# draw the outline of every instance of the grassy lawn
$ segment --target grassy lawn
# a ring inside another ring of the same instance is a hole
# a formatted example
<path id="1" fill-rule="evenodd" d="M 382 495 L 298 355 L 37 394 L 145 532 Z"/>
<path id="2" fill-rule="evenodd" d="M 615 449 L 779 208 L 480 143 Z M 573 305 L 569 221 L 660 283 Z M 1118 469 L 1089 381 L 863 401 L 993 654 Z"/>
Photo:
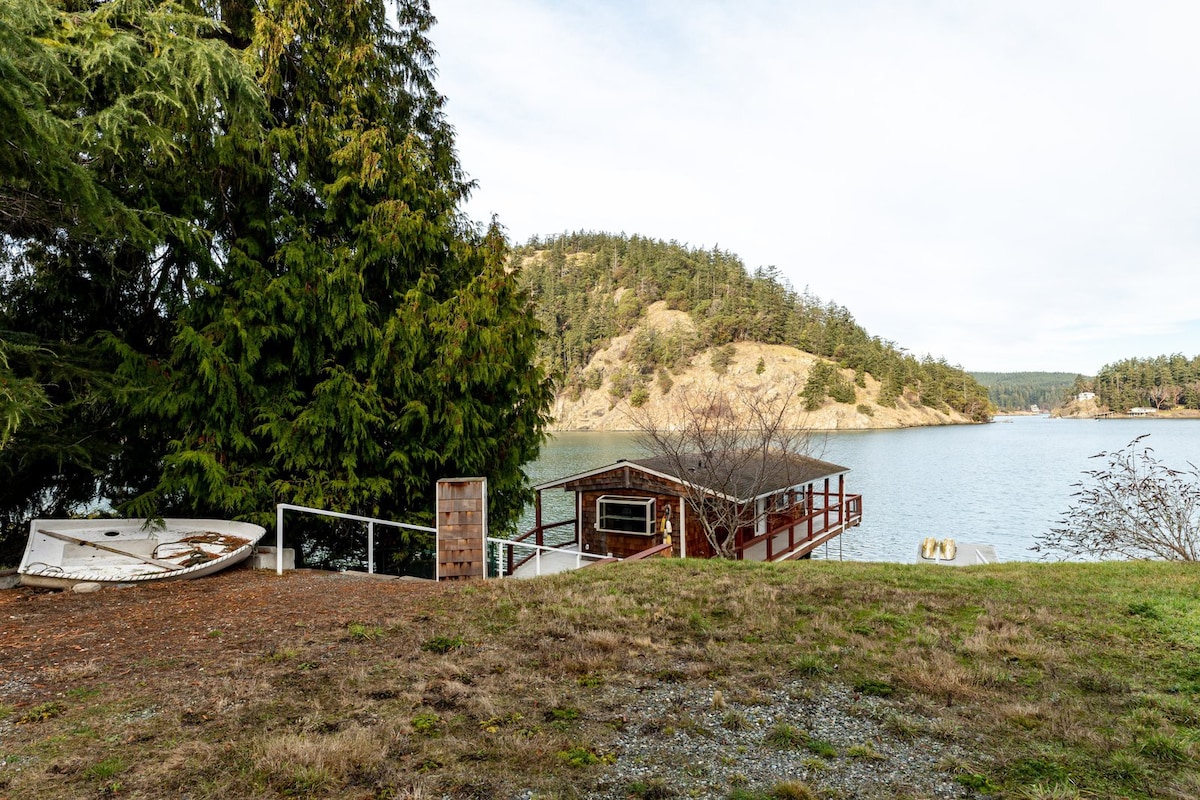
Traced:
<path id="1" fill-rule="evenodd" d="M 223 628 L 204 633 L 217 655 L 160 656 L 129 670 L 100 658 L 56 663 L 43 696 L 13 704 L 0 696 L 0 797 L 516 797 L 688 797 L 671 765 L 634 780 L 621 778 L 622 741 L 634 698 L 666 685 L 705 699 L 705 709 L 664 708 L 671 731 L 712 738 L 699 712 L 723 708 L 720 727 L 744 730 L 775 691 L 818 694 L 823 686 L 844 687 L 852 703 L 846 714 L 873 714 L 886 737 L 943 741 L 965 755 L 934 765 L 965 796 L 1031 798 L 1200 798 L 1200 575 L 1194 566 L 1157 563 L 1007 564 L 968 568 L 817 562 L 771 565 L 654 559 L 533 580 L 443 585 L 410 596 L 381 590 L 376 582 L 340 582 L 328 591 L 365 593 L 370 616 L 304 615 L 269 637 Z M 761 748 L 800 748 L 814 768 L 806 781 L 711 785 L 702 797 L 862 797 L 847 789 L 822 788 L 820 763 L 879 758 L 880 737 L 840 747 L 811 737 L 798 721 L 779 719 L 760 739 Z M 112 591 L 114 602 L 138 602 L 131 589 Z"/>

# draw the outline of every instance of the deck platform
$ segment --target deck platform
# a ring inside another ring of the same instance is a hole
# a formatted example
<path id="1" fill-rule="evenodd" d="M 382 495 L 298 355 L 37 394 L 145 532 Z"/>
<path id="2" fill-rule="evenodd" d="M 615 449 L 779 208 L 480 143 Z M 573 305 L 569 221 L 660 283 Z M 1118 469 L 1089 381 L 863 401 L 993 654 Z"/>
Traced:
<path id="1" fill-rule="evenodd" d="M 586 553 L 582 559 L 577 546 L 569 545 L 557 550 L 542 550 L 517 567 L 511 577 L 524 579 L 560 573 L 577 569 L 595 563 L 595 558 Z"/>
<path id="2" fill-rule="evenodd" d="M 994 546 L 985 544 L 959 543 L 956 548 L 955 559 L 933 558 L 926 558 L 921 555 L 921 549 L 918 545 L 917 562 L 947 566 L 969 566 L 981 564 L 990 564 L 999 563 L 998 555 Z"/>

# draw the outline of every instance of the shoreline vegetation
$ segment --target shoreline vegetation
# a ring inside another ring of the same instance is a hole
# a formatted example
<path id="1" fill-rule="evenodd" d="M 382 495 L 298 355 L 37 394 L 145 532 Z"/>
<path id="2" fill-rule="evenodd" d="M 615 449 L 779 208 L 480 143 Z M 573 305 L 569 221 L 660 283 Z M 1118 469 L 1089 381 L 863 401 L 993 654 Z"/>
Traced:
<path id="1" fill-rule="evenodd" d="M 917 564 L 798 562 L 782 564 L 657 559 L 529 580 L 434 584 L 301 571 L 284 576 L 241 568 L 201 580 L 80 594 L 19 589 L 0 592 L 7 644 L 1 653 L 0 796 L 415 798 L 726 798 L 1179 798 L 1200 796 L 1200 583 L 1189 565 L 1163 562 L 1013 563 L 954 569 Z"/>
<path id="2" fill-rule="evenodd" d="M 1149 413 L 1134 414 L 1111 410 L 1109 406 L 1102 404 L 1093 398 L 1088 400 L 1072 400 L 1050 411 L 1050 416 L 1055 418 L 1088 419 L 1102 420 L 1107 419 L 1169 420 L 1190 419 L 1200 419 L 1200 410 L 1177 406 L 1169 409 L 1155 410 Z"/>

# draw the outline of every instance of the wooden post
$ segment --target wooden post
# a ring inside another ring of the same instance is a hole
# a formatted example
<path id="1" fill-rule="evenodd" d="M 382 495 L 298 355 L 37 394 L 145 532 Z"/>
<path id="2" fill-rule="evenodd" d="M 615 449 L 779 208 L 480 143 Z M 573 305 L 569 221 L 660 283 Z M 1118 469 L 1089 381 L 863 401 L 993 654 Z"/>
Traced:
<path id="1" fill-rule="evenodd" d="M 486 478 L 441 479 L 437 483 L 437 578 L 455 580 L 485 577 L 487 525 L 487 497 Z"/>
<path id="2" fill-rule="evenodd" d="M 807 528 L 807 539 L 811 541 L 813 534 L 813 524 L 815 508 L 815 493 L 814 484 L 810 483 L 807 487 L 805 504 L 806 508 Z"/>
<path id="3" fill-rule="evenodd" d="M 824 480 L 824 500 L 823 531 L 829 529 L 830 525 L 829 519 L 830 505 L 830 499 L 831 495 L 830 488 L 830 482 L 828 476 Z"/>
<path id="4" fill-rule="evenodd" d="M 540 546 L 544 544 L 542 512 L 542 497 L 541 492 L 539 489 L 535 494 L 535 516 L 536 544 Z"/>

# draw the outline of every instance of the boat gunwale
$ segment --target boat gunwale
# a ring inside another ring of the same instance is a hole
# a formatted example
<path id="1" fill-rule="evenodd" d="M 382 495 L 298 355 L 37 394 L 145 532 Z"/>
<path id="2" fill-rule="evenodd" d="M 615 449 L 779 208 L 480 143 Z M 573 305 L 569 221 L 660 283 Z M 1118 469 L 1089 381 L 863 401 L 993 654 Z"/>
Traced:
<path id="1" fill-rule="evenodd" d="M 148 532 L 146 538 L 150 538 L 153 520 L 135 519 L 88 520 L 80 519 L 34 519 L 30 525 L 31 533 L 23 558 L 17 570 L 20 585 L 38 588 L 67 588 L 80 583 L 129 584 L 203 577 L 231 566 L 249 557 L 254 548 L 267 531 L 264 527 L 256 524 L 232 520 L 193 518 L 163 518 L 161 530 L 177 530 L 181 536 L 203 532 L 212 532 L 244 539 L 245 543 L 212 559 L 173 570 L 116 575 L 91 567 L 68 569 L 41 561 L 29 562 L 34 546 L 33 538 L 39 528 L 64 527 L 74 533 L 104 529 L 142 529 Z M 41 568 L 34 568 L 33 564 L 41 564 Z M 237 531 L 227 530 L 236 525 Z"/>

